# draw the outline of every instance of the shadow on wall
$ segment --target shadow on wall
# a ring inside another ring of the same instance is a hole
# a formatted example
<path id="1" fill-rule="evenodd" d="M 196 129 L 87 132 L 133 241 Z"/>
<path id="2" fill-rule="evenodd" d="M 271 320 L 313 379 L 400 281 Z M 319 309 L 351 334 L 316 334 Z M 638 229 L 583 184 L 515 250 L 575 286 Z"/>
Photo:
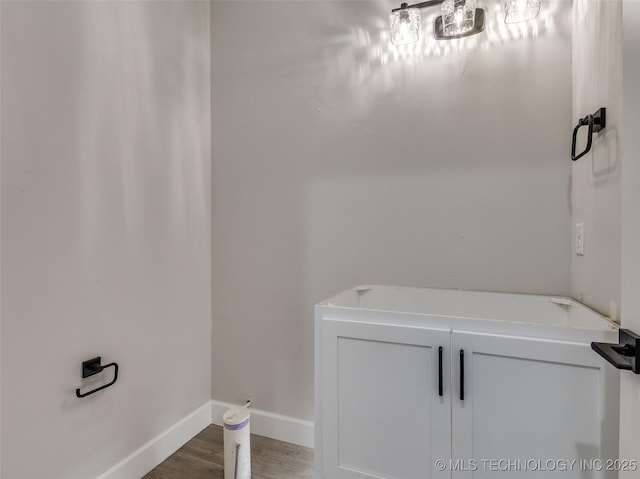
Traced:
<path id="1" fill-rule="evenodd" d="M 195 35 L 177 35 L 158 28 L 163 15 L 174 16 L 178 22 L 187 22 L 188 10 L 177 3 L 159 3 L 150 8 L 149 4 L 133 2 L 125 9 L 107 3 L 87 5 L 84 9 L 86 32 L 84 45 L 85 77 L 79 92 L 81 109 L 78 136 L 79 148 L 85 161 L 81 162 L 84 212 L 83 232 L 87 235 L 87 246 L 102 242 L 105 234 L 121 233 L 132 259 L 139 258 L 150 244 L 142 240 L 148 231 L 159 231 L 171 235 L 190 229 L 190 200 L 195 194 L 198 218 L 206 218 L 209 210 L 204 159 L 208 158 L 209 140 L 202 135 L 208 120 L 209 110 L 199 94 L 206 85 L 206 77 L 200 78 L 198 67 L 208 54 L 207 46 Z M 157 203 L 149 202 L 149 193 L 157 181 L 165 181 L 166 195 L 156 195 Z M 169 58 L 181 58 L 181 62 L 160 61 L 163 55 Z M 162 177 L 162 169 L 169 167 L 172 174 Z M 181 94 L 176 96 L 176 87 L 180 85 Z"/>
<path id="2" fill-rule="evenodd" d="M 591 171 L 594 183 L 605 182 L 609 176 L 618 168 L 620 161 L 619 138 L 618 130 L 614 127 L 610 127 L 600 135 L 599 141 L 595 141 L 593 147 L 591 155 L 588 157 L 591 161 Z"/>

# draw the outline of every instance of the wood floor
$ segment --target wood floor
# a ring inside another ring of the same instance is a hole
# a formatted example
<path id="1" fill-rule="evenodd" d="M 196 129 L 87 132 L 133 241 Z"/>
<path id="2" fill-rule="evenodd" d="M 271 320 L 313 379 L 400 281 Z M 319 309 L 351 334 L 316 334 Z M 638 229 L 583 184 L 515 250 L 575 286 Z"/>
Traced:
<path id="1" fill-rule="evenodd" d="M 142 479 L 223 479 L 224 475 L 223 456 L 223 431 L 221 426 L 210 425 Z M 313 474 L 313 450 L 308 448 L 255 435 L 251 435 L 251 444 L 252 479 L 311 479 Z"/>

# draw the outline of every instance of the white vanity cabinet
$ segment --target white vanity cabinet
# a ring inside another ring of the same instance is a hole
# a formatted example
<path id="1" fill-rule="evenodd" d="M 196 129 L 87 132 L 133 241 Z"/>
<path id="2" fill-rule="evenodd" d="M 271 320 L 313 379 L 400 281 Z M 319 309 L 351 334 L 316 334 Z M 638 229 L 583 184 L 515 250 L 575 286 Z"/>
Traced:
<path id="1" fill-rule="evenodd" d="M 451 425 L 452 429 L 452 457 L 464 464 L 468 458 L 475 458 L 477 471 L 454 471 L 452 478 L 499 478 L 554 477 L 571 479 L 617 477 L 614 471 L 588 471 L 583 461 L 617 459 L 618 372 L 592 351 L 589 342 L 574 342 L 526 337 L 505 336 L 454 330 L 451 335 L 452 354 L 458 357 L 458 364 L 454 364 Z M 459 351 L 464 351 L 464 400 L 460 400 Z M 568 468 L 574 459 L 573 470 L 559 470 L 564 467 Z M 512 460 L 511 466 L 504 460 Z"/>
<path id="2" fill-rule="evenodd" d="M 384 287 L 362 287 L 347 291 L 316 307 L 316 479 L 532 478 L 543 477 L 568 479 L 617 477 L 615 471 L 597 470 L 598 461 L 617 458 L 618 412 L 618 372 L 591 350 L 590 341 L 616 341 L 617 328 L 597 314 L 570 300 L 536 296 Z M 529 312 L 548 307 L 549 317 L 536 322 L 503 319 L 502 313 L 511 312 L 518 301 Z M 477 317 L 470 319 L 468 308 L 474 300 Z M 404 298 L 410 312 L 393 302 Z M 498 311 L 500 300 L 507 304 L 505 311 Z M 450 315 L 442 314 L 448 300 Z"/>
<path id="3" fill-rule="evenodd" d="M 434 459 L 451 456 L 451 408 L 450 391 L 439 395 L 439 360 L 442 347 L 443 381 L 449 386 L 449 358 L 445 362 L 444 346 L 447 351 L 451 335 L 447 330 L 378 324 L 366 324 L 326 320 L 322 326 L 323 370 L 323 407 L 322 420 L 324 433 L 322 439 L 324 477 L 335 479 L 403 478 L 420 479 L 425 477 L 424 470 L 431 470 Z M 429 477 L 448 477 L 445 473 Z"/>

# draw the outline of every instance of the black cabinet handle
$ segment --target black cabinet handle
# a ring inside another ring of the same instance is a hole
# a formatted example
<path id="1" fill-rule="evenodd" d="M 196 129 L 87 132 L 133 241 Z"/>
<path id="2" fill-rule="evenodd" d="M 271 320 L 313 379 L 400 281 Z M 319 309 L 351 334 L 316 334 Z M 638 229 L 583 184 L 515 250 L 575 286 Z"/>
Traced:
<path id="1" fill-rule="evenodd" d="M 464 400 L 464 350 L 461 349 L 460 352 L 460 400 Z"/>
<path id="2" fill-rule="evenodd" d="M 439 347 L 438 353 L 439 369 L 439 396 L 443 397 L 443 348 Z"/>

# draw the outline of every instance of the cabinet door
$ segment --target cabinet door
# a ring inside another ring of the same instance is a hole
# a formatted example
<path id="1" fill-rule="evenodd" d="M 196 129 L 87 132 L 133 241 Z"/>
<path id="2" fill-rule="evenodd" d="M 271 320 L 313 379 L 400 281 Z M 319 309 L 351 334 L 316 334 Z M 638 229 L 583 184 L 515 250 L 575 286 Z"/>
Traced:
<path id="1" fill-rule="evenodd" d="M 449 458 L 451 453 L 451 392 L 449 387 L 450 331 L 399 326 L 326 320 L 322 320 L 322 345 L 323 365 L 322 380 L 323 462 L 324 479 L 425 479 L 450 477 L 449 471 L 435 472 L 434 461 L 438 458 Z M 442 396 L 439 395 L 439 350 L 442 346 Z"/>
<path id="2" fill-rule="evenodd" d="M 452 449 L 455 468 L 453 478 L 556 478 L 568 479 L 617 477 L 614 472 L 606 472 L 606 458 L 616 458 L 617 442 L 617 375 L 590 349 L 590 344 L 470 333 L 452 331 L 452 384 L 454 390 L 452 404 Z M 460 399 L 460 350 L 464 351 L 464 400 Z"/>

